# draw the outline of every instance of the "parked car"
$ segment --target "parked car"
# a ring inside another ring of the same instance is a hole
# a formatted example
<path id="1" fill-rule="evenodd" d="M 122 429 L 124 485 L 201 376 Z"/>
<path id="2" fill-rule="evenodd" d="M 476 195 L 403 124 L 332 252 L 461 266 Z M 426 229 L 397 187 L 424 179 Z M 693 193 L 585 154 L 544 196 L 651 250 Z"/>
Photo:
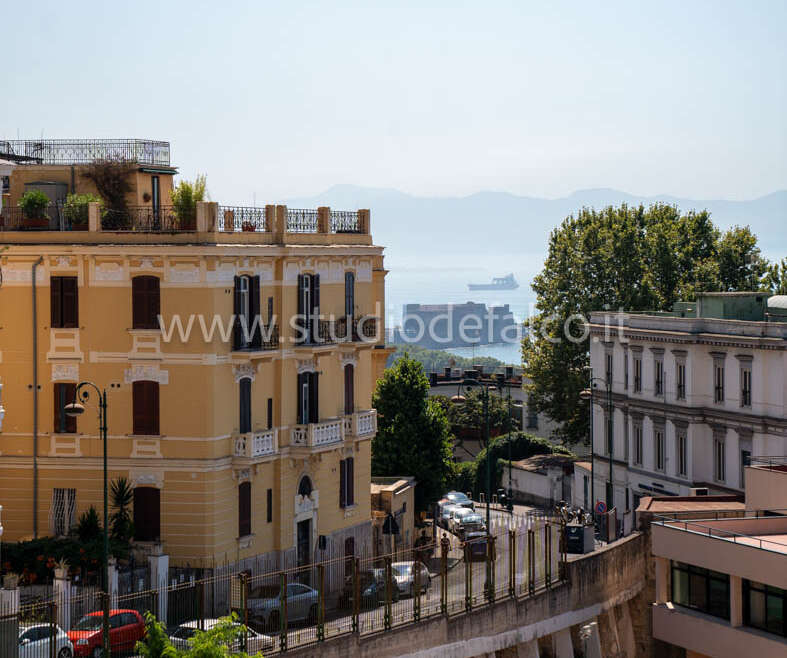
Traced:
<path id="1" fill-rule="evenodd" d="M 57 624 L 53 627 L 49 624 L 34 624 L 36 625 L 20 626 L 19 631 L 19 647 L 18 654 L 19 658 L 49 658 L 52 654 L 59 658 L 72 658 L 74 654 L 74 648 L 66 633 Z M 55 646 L 54 655 L 51 651 L 51 643 L 54 639 Z"/>
<path id="2" fill-rule="evenodd" d="M 363 610 L 373 608 L 385 603 L 385 569 L 380 568 L 359 571 L 360 608 Z M 353 578 L 351 574 L 345 578 L 343 589 L 339 601 L 340 607 L 351 608 L 353 604 L 354 594 Z M 391 598 L 392 602 L 398 602 L 401 595 L 392 572 L 392 585 Z"/>
<path id="3" fill-rule="evenodd" d="M 278 585 L 262 586 L 249 591 L 248 608 L 248 613 L 250 621 L 262 628 L 274 631 L 279 631 L 281 622 L 280 609 L 280 595 L 281 591 Z M 306 585 L 298 583 L 288 583 L 286 588 L 287 623 L 307 621 L 310 625 L 316 623 L 318 613 L 319 595 L 317 591 Z"/>
<path id="4" fill-rule="evenodd" d="M 471 509 L 464 507 L 455 507 L 452 512 L 449 522 L 449 530 L 454 534 L 464 540 L 466 534 L 472 532 L 476 533 L 487 531 L 482 516 Z"/>
<path id="5" fill-rule="evenodd" d="M 450 491 L 443 497 L 452 503 L 459 506 L 474 509 L 474 502 L 464 493 L 456 491 Z"/>
<path id="6" fill-rule="evenodd" d="M 112 654 L 133 650 L 137 641 L 143 639 L 145 632 L 145 626 L 143 618 L 137 611 L 128 609 L 114 609 L 109 612 L 109 624 L 110 628 L 109 641 L 110 650 Z M 103 611 L 96 611 L 83 616 L 80 620 L 67 634 L 74 648 L 74 655 L 80 657 L 101 658 L 103 652 L 102 645 Z"/>
<path id="7" fill-rule="evenodd" d="M 415 592 L 415 570 L 419 570 L 419 584 L 421 593 L 425 593 L 431 585 L 431 577 L 427 568 L 423 563 L 416 561 L 408 561 L 406 562 L 396 562 L 391 565 L 392 571 L 392 577 L 395 581 L 400 595 L 414 596 Z"/>
<path id="8" fill-rule="evenodd" d="M 438 502 L 437 519 L 437 524 L 441 527 L 447 529 L 451 512 L 456 506 L 455 504 L 445 499 Z"/>
<path id="9" fill-rule="evenodd" d="M 469 557 L 471 561 L 482 560 L 486 560 L 487 550 L 487 533 L 485 529 L 484 531 L 466 532 L 464 540 L 469 552 Z"/>
<path id="10" fill-rule="evenodd" d="M 276 646 L 273 638 L 247 627 L 245 645 L 244 649 L 243 638 L 238 638 L 229 649 L 234 652 L 242 650 L 251 655 L 272 650 Z M 170 640 L 175 649 L 184 650 L 189 648 L 188 640 L 201 628 L 198 619 L 180 624 L 170 636 Z M 202 630 L 210 630 L 219 623 L 220 619 L 207 619 L 203 621 Z M 236 623 L 235 626 L 240 627 L 241 623 Z"/>

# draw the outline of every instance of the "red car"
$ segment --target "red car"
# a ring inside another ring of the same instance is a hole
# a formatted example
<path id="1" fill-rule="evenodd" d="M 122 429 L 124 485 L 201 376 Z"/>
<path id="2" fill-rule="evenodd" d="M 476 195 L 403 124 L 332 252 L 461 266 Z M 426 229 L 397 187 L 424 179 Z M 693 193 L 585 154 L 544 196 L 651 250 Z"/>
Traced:
<path id="1" fill-rule="evenodd" d="M 110 650 L 113 656 L 117 653 L 133 650 L 137 641 L 143 639 L 145 632 L 144 619 L 136 610 L 114 609 L 109 612 L 110 642 Z M 97 611 L 84 616 L 67 634 L 74 647 L 74 655 L 78 657 L 93 658 L 102 658 L 103 654 L 102 630 L 103 624 L 103 611 Z"/>

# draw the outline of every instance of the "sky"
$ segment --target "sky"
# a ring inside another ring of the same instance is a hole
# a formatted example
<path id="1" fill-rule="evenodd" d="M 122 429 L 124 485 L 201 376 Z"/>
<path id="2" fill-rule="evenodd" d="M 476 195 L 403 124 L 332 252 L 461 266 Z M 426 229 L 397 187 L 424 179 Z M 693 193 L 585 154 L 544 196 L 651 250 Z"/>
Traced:
<path id="1" fill-rule="evenodd" d="M 0 138 L 137 137 L 170 140 L 174 163 L 186 178 L 205 172 L 212 199 L 229 204 L 266 204 L 318 193 L 336 183 L 391 188 L 422 196 L 464 196 L 484 189 L 552 199 L 585 188 L 611 187 L 635 194 L 667 194 L 698 199 L 750 199 L 787 187 L 787 1 L 597 2 L 359 2 L 214 2 L 7 2 L 1 15 L 4 63 L 0 80 Z"/>

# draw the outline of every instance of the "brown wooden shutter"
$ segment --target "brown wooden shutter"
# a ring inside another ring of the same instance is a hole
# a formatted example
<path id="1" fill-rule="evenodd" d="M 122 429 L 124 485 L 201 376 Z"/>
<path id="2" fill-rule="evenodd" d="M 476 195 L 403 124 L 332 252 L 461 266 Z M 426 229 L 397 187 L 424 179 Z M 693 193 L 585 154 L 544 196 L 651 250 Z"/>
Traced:
<path id="1" fill-rule="evenodd" d="M 237 350 L 242 347 L 242 329 L 240 316 L 241 312 L 241 304 L 240 281 L 240 277 L 235 275 L 234 280 L 233 311 L 234 316 L 233 329 L 233 349 Z"/>
<path id="2" fill-rule="evenodd" d="M 270 523 L 273 521 L 273 491 L 269 488 L 267 491 L 267 522 Z"/>
<path id="3" fill-rule="evenodd" d="M 346 416 L 354 413 L 354 365 L 349 364 L 344 367 L 344 393 L 345 407 L 344 412 Z"/>
<path id="4" fill-rule="evenodd" d="M 347 506 L 351 506 L 354 505 L 354 458 L 347 458 L 346 461 L 346 495 Z"/>
<path id="5" fill-rule="evenodd" d="M 160 312 L 160 283 L 158 278 L 153 276 L 140 276 L 132 278 L 132 326 L 136 329 L 159 329 L 158 316 Z"/>
<path id="6" fill-rule="evenodd" d="M 50 282 L 50 301 L 51 313 L 50 326 L 53 328 L 61 328 L 62 318 L 62 310 L 61 306 L 62 298 L 61 289 L 62 277 L 51 277 Z"/>
<path id="7" fill-rule="evenodd" d="M 239 537 L 247 536 L 251 534 L 251 484 L 248 482 L 244 482 L 239 485 L 238 490 L 239 529 Z"/>
<path id="8" fill-rule="evenodd" d="M 248 325 L 250 332 L 254 327 L 254 331 L 251 334 L 251 347 L 260 349 L 262 345 L 262 334 L 261 327 L 262 319 L 260 316 L 260 278 L 258 274 L 249 278 L 249 289 L 250 301 L 249 306 L 250 316 Z"/>
<path id="9" fill-rule="evenodd" d="M 76 433 L 77 429 L 77 421 L 76 417 L 65 415 L 64 409 L 65 405 L 74 402 L 76 388 L 76 384 L 70 383 L 54 383 L 54 431 L 57 433 Z"/>
<path id="10" fill-rule="evenodd" d="M 309 412 L 310 416 L 309 421 L 311 423 L 319 423 L 319 402 L 318 395 L 319 393 L 318 388 L 319 376 L 317 372 L 313 372 L 306 375 L 310 379 L 309 384 Z"/>
<path id="11" fill-rule="evenodd" d="M 347 480 L 346 475 L 346 460 L 340 460 L 339 464 L 340 478 L 339 504 L 341 508 L 344 508 L 346 504 Z"/>
<path id="12" fill-rule="evenodd" d="M 61 327 L 66 328 L 78 328 L 78 281 L 77 277 L 61 277 Z"/>
<path id="13" fill-rule="evenodd" d="M 133 401 L 133 434 L 138 435 L 159 435 L 159 383 L 149 381 L 139 381 L 133 383 L 132 391 Z"/>

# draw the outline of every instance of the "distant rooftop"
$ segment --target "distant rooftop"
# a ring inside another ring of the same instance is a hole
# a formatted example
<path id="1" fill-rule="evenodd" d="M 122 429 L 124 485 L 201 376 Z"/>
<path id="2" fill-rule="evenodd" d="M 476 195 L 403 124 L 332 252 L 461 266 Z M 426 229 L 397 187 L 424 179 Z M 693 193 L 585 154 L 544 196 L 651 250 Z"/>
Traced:
<path id="1" fill-rule="evenodd" d="M 98 159 L 114 158 L 129 160 L 142 164 L 160 166 L 170 166 L 170 142 L 144 139 L 42 139 L 40 140 L 0 140 L 0 158 L 12 161 L 18 164 L 34 164 L 67 165 L 88 164 Z"/>
<path id="2" fill-rule="evenodd" d="M 661 515 L 669 515 L 690 512 L 738 512 L 742 516 L 745 511 L 744 497 L 740 495 L 721 495 L 717 496 L 701 496 L 643 497 L 636 511 L 638 513 L 647 513 Z"/>

